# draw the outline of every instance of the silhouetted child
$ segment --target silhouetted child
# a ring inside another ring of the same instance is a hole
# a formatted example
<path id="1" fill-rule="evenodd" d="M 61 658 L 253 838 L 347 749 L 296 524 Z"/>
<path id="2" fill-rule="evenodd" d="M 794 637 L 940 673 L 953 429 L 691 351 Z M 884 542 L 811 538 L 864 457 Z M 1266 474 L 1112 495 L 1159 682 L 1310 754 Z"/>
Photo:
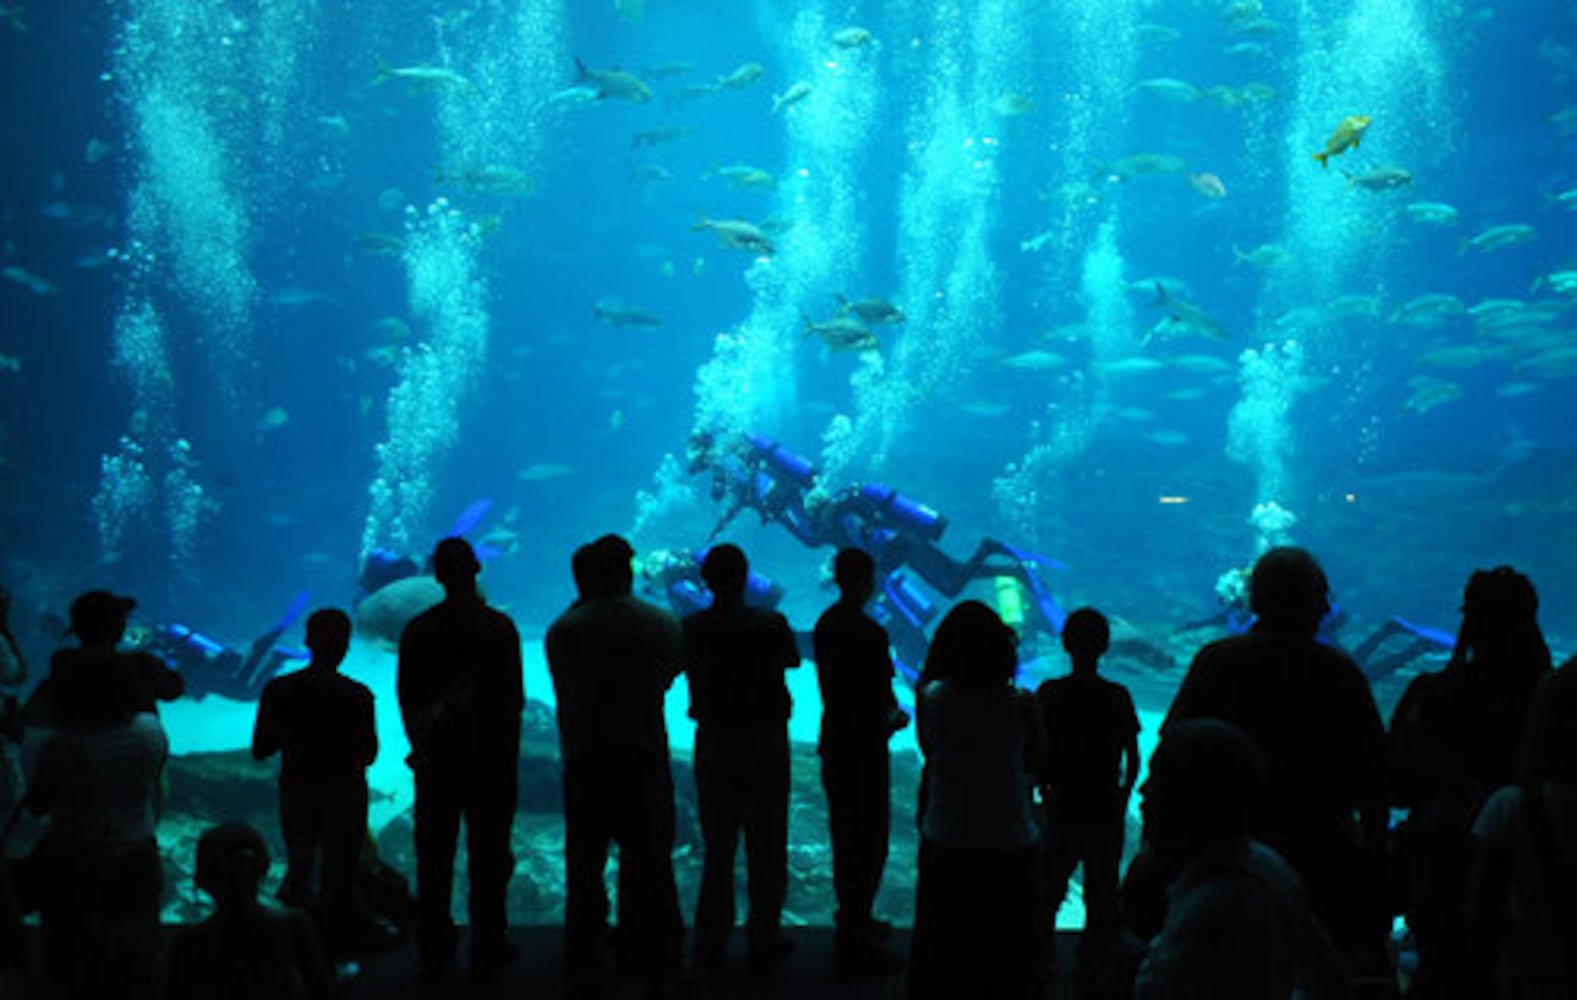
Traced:
<path id="1" fill-rule="evenodd" d="M 372 693 L 367 687 L 336 672 L 348 649 L 352 626 L 349 617 L 337 608 L 315 611 L 306 624 L 306 641 L 313 657 L 305 669 L 271 680 L 264 688 L 254 729 L 252 751 L 257 760 L 282 752 L 280 776 L 280 821 L 287 852 L 287 872 L 278 897 L 292 906 L 320 905 L 328 937 L 334 941 L 346 933 L 356 908 L 355 887 L 360 853 L 367 826 L 368 793 L 366 771 L 378 752 Z M 319 892 L 313 893 L 313 871 L 321 864 Z"/>
<path id="2" fill-rule="evenodd" d="M 1164 926 L 1152 942 L 1138 970 L 1133 995 L 1138 1000 L 1184 997 L 1219 998 L 1275 997 L 1342 998 L 1352 996 L 1348 968 L 1314 914 L 1295 870 L 1277 853 L 1252 837 L 1256 810 L 1266 796 L 1267 768 L 1256 748 L 1241 731 L 1220 719 L 1206 718 L 1178 722 L 1164 730 L 1141 795 L 1146 841 L 1168 884 L 1169 904 Z"/>
<path id="3" fill-rule="evenodd" d="M 258 889 L 270 863 L 266 847 L 258 830 L 240 823 L 225 823 L 207 830 L 198 842 L 194 879 L 197 887 L 212 896 L 217 909 L 206 921 L 185 931 L 174 944 L 170 963 L 167 1000 L 206 1000 L 215 996 L 236 1000 L 301 1000 L 327 996 L 333 981 L 311 921 L 301 911 L 273 909 L 259 902 Z"/>
<path id="4" fill-rule="evenodd" d="M 1098 666 L 1110 643 L 1109 621 L 1097 610 L 1085 607 L 1070 613 L 1062 632 L 1062 643 L 1071 660 L 1072 674 L 1042 682 L 1036 694 L 1048 739 L 1048 761 L 1042 784 L 1048 819 L 1042 869 L 1048 911 L 1053 927 L 1074 867 L 1082 862 L 1086 925 L 1080 975 L 1090 972 L 1105 952 L 1116 924 L 1116 895 L 1128 800 L 1137 779 L 1139 724 L 1130 693 L 1123 685 L 1098 677 Z"/>
<path id="5" fill-rule="evenodd" d="M 105 725 L 125 721 L 140 712 L 157 714 L 156 701 L 173 701 L 185 692 L 183 677 L 153 654 L 120 650 L 119 646 L 127 631 L 129 615 L 137 601 L 99 589 L 78 596 L 70 606 L 70 632 L 78 638 L 80 646 L 58 650 L 51 659 L 49 676 L 34 693 L 23 715 L 29 724 L 60 727 Z"/>

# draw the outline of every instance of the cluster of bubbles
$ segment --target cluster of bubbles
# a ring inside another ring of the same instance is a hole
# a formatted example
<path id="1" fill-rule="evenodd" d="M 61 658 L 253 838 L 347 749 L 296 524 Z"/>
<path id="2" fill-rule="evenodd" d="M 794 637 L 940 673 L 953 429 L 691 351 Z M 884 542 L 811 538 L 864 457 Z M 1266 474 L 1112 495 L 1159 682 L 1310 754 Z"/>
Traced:
<path id="1" fill-rule="evenodd" d="M 424 530 L 437 460 L 459 440 L 461 408 L 485 363 L 490 322 L 485 287 L 478 270 L 479 229 L 441 198 L 422 212 L 408 208 L 404 257 L 413 328 L 427 330 L 427 340 L 404 354 L 398 383 L 391 389 L 387 404 L 388 436 L 376 449 L 378 474 L 369 489 L 371 503 L 363 535 L 363 553 L 383 546 L 406 551 Z"/>
<path id="2" fill-rule="evenodd" d="M 1278 504 L 1288 496 L 1291 485 L 1288 476 L 1290 452 L 1294 444 L 1289 416 L 1303 368 L 1304 353 L 1301 343 L 1291 340 L 1244 351 L 1239 357 L 1241 396 L 1229 415 L 1227 453 L 1230 458 L 1249 466 L 1256 478 L 1256 512 L 1265 504 Z M 1274 532 L 1267 531 L 1255 522 L 1261 542 Z"/>
<path id="3" fill-rule="evenodd" d="M 145 518 L 154 500 L 155 490 L 145 464 L 143 448 L 129 436 L 119 438 L 115 452 L 101 455 L 99 484 L 91 503 L 101 552 L 107 562 L 117 561 L 122 555 L 128 529 L 135 523 Z"/>

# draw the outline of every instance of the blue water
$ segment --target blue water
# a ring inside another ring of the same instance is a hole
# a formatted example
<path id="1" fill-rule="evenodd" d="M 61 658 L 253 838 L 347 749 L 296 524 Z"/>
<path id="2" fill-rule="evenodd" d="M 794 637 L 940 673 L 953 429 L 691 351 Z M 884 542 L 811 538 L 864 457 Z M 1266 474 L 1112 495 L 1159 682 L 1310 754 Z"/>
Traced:
<path id="1" fill-rule="evenodd" d="M 663 469 L 694 431 L 767 434 L 826 469 L 826 486 L 889 482 L 949 516 L 944 548 L 962 557 L 989 534 L 1062 560 L 1050 583 L 1065 605 L 1093 603 L 1182 659 L 1192 647 L 1172 630 L 1215 609 L 1215 578 L 1282 540 L 1319 553 L 1357 632 L 1393 613 L 1451 630 L 1460 587 L 1473 568 L 1511 562 L 1544 593 L 1543 625 L 1558 650 L 1573 647 L 1573 332 L 1577 252 L 1577 25 L 1569 8 L 1532 1 L 1473 7 L 1404 0 L 1141 4 L 1132 0 L 833 3 L 559 0 L 350 6 L 309 0 L 119 0 L 102 5 L 32 5 L 0 29 L 4 238 L 0 563 L 35 663 L 59 635 L 43 615 L 95 584 L 139 595 L 144 621 L 182 621 L 239 644 L 266 627 L 303 588 L 320 604 L 350 604 L 360 557 L 373 545 L 423 553 L 474 500 L 494 501 L 475 534 L 510 550 L 488 562 L 483 581 L 532 641 L 571 597 L 567 560 L 576 544 L 609 530 L 631 533 L 642 552 L 703 546 L 722 512 L 702 479 Z M 803 628 L 830 599 L 817 553 L 746 513 L 724 533 L 788 590 L 784 610 Z M 837 314 L 837 295 L 894 301 L 909 322 L 880 330 L 880 358 L 830 351 L 801 324 Z M 700 217 L 770 222 L 777 254 L 765 260 L 693 228 Z M 652 90 L 647 102 L 577 91 L 577 58 L 596 71 L 624 68 Z M 1373 119 L 1361 142 L 1321 167 L 1311 157 L 1348 115 Z M 657 328 L 611 326 L 593 313 L 609 297 L 660 316 Z M 1434 324 L 1408 323 L 1398 310 L 1428 292 L 1460 300 Z M 1532 227 L 1533 238 L 1491 250 L 1464 241 L 1504 224 Z M 774 189 L 733 187 L 716 168 L 745 164 L 773 174 Z M 1405 187 L 1372 192 L 1348 180 L 1386 166 L 1409 171 Z M 1143 708 L 1162 708 L 1175 677 L 1135 674 Z M 1280 533 L 1248 523 L 1266 501 L 1297 517 Z M 735 89 L 714 82 L 753 61 L 763 77 Z M 1418 221 L 1417 202 L 1450 206 L 1454 223 Z M 1520 300 L 1499 324 L 1475 307 L 1490 299 Z M 685 134 L 650 146 L 635 133 L 673 125 Z M 809 96 L 773 112 L 774 98 L 802 81 Z M 870 39 L 839 46 L 836 32 L 858 25 Z"/>

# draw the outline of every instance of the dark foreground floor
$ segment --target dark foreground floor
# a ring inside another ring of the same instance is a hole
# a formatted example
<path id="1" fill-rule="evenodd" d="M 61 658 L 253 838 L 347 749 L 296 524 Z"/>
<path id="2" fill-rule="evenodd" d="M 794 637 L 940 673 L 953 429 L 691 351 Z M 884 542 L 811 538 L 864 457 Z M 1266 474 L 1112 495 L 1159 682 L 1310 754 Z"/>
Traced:
<path id="1" fill-rule="evenodd" d="M 361 975 L 340 994 L 346 1000 L 435 1000 L 453 997 L 528 997 L 532 1000 L 553 1000 L 567 995 L 560 966 L 562 933 L 559 928 L 513 929 L 510 937 L 522 947 L 521 960 L 489 984 L 479 985 L 468 982 L 463 969 L 451 980 L 430 983 L 419 978 L 416 952 L 412 947 L 363 959 Z M 825 928 L 796 928 L 788 931 L 798 949 L 773 971 L 759 972 L 748 968 L 742 957 L 742 942 L 734 942 L 739 953 L 726 968 L 690 978 L 683 995 L 701 1000 L 732 998 L 782 998 L 786 1000 L 882 1000 L 904 996 L 904 974 L 902 967 L 890 975 L 851 980 L 838 977 L 833 970 L 833 931 Z M 1072 999 L 1073 935 L 1058 933 L 1057 965 L 1046 996 L 1051 1000 Z M 640 986 L 635 980 L 615 980 L 607 994 L 608 1000 L 643 997 Z M 908 933 L 897 931 L 890 946 L 898 955 L 907 953 Z M 49 997 L 46 991 L 28 992 L 28 998 Z M 466 954 L 463 938 L 459 955 Z"/>
<path id="2" fill-rule="evenodd" d="M 726 968 L 690 977 L 685 995 L 697 998 L 784 998 L 788 1000 L 873 1000 L 904 996 L 904 973 L 902 968 L 888 976 L 844 979 L 833 972 L 833 931 L 825 928 L 796 928 L 787 932 L 797 945 L 796 951 L 772 971 L 751 970 L 743 959 L 743 941 L 734 941 L 736 953 Z M 556 998 L 566 996 L 560 965 L 562 931 L 556 927 L 512 931 L 512 939 L 522 945 L 521 961 L 494 982 L 481 987 L 467 982 L 462 973 L 449 983 L 428 983 L 418 979 L 416 953 L 411 949 L 372 958 L 365 966 L 361 980 L 346 994 L 347 998 L 421 1000 L 455 996 Z M 1076 935 L 1059 934 L 1057 969 L 1047 997 L 1056 1000 L 1073 997 L 1071 974 Z M 635 980 L 615 980 L 608 994 L 610 1000 L 641 997 L 643 993 Z M 908 952 L 908 934 L 899 930 L 890 945 L 899 955 Z"/>

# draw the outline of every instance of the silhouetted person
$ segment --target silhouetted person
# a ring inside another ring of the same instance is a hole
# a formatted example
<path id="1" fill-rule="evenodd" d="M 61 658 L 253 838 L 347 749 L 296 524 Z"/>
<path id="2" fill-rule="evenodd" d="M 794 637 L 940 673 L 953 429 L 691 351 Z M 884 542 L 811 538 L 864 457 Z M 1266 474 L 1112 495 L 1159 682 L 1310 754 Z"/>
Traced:
<path id="1" fill-rule="evenodd" d="M 1477 851 L 1469 883 L 1467 911 L 1473 921 L 1462 952 L 1469 960 L 1450 969 L 1457 996 L 1506 1000 L 1552 1000 L 1577 996 L 1577 812 L 1577 661 L 1574 657 L 1540 682 L 1533 696 L 1521 758 L 1520 781 L 1491 793 L 1471 827 Z"/>
<path id="2" fill-rule="evenodd" d="M 781 931 L 781 914 L 787 886 L 787 836 L 790 764 L 787 724 L 792 705 L 783 674 L 801 662 L 793 633 L 782 614 L 746 606 L 747 556 L 736 545 L 714 545 L 703 561 L 702 576 L 713 597 L 712 606 L 683 619 L 685 668 L 690 690 L 690 714 L 697 722 L 694 765 L 705 858 L 695 920 L 697 956 L 706 964 L 722 963 L 735 919 L 734 863 L 741 832 L 747 857 L 749 912 L 747 923 L 748 954 L 753 962 L 768 962 L 786 955 L 790 944 Z"/>
<path id="3" fill-rule="evenodd" d="M 1463 940 L 1462 907 L 1471 852 L 1470 831 L 1475 815 L 1492 792 L 1515 781 L 1515 756 L 1522 741 L 1534 687 L 1550 671 L 1551 657 L 1537 622 L 1538 598 L 1528 578 L 1508 567 L 1474 572 L 1465 587 L 1461 625 L 1452 657 L 1443 671 L 1421 674 L 1410 683 L 1393 713 L 1390 735 L 1392 803 L 1410 810 L 1395 834 L 1404 912 L 1418 948 L 1419 970 L 1412 994 L 1421 997 L 1464 996 L 1452 967 L 1467 943 Z"/>
<path id="4" fill-rule="evenodd" d="M 466 825 L 470 883 L 471 975 L 485 979 L 518 957 L 518 949 L 506 940 L 506 890 L 512 872 L 511 831 L 518 794 L 517 774 L 524 693 L 519 635 L 508 616 L 486 605 L 475 583 L 481 567 L 468 541 L 452 536 L 439 542 L 433 557 L 434 575 L 445 590 L 446 599 L 415 617 L 404 629 L 399 643 L 398 698 L 412 753 L 409 759 L 415 778 L 415 839 L 417 859 L 418 941 L 426 974 L 443 975 L 453 966 L 456 934 L 451 915 L 454 858 L 461 818 Z"/>
<path id="5" fill-rule="evenodd" d="M 895 674 L 887 631 L 864 612 L 876 589 L 874 560 L 861 549 L 844 548 L 834 558 L 834 577 L 840 592 L 839 600 L 820 616 L 814 630 L 814 654 L 822 707 L 819 749 L 823 787 L 827 795 L 837 910 L 835 915 L 837 959 L 840 970 L 852 974 L 892 967 L 895 958 L 882 950 L 879 942 L 890 932 L 890 925 L 875 918 L 873 909 L 889 850 L 891 776 L 888 743 L 891 735 L 907 725 L 910 717 L 898 707 L 892 686 Z"/>
<path id="6" fill-rule="evenodd" d="M 1384 732 L 1367 682 L 1351 656 L 1316 639 L 1317 628 L 1329 609 L 1328 580 L 1313 556 L 1300 548 L 1284 547 L 1270 550 L 1257 561 L 1250 579 L 1250 600 L 1257 622 L 1247 633 L 1211 643 L 1198 652 L 1169 711 L 1165 725 L 1196 718 L 1218 718 L 1241 728 L 1261 753 L 1267 770 L 1267 794 L 1254 834 L 1293 864 L 1307 888 L 1317 914 L 1360 974 L 1389 975 L 1386 947 L 1390 924 L 1383 892 L 1383 856 L 1388 820 L 1384 778 Z"/>
<path id="7" fill-rule="evenodd" d="M 152 712 L 129 712 L 125 690 L 114 688 L 101 699 L 73 694 L 66 717 L 83 720 L 54 728 L 41 747 L 25 803 L 36 814 L 49 816 L 48 830 L 28 861 L 40 906 L 45 972 L 72 997 L 151 997 L 156 994 L 161 951 L 160 906 L 163 878 L 156 831 L 155 799 L 169 747 L 163 728 Z M 100 675 L 108 684 L 132 675 L 107 669 Z"/>
<path id="8" fill-rule="evenodd" d="M 259 760 L 280 752 L 280 825 L 285 843 L 288 867 L 278 897 L 290 906 L 313 907 L 321 912 L 326 936 L 336 950 L 343 945 L 354 921 L 360 853 L 367 829 L 368 795 L 366 772 L 378 753 L 373 694 L 366 686 L 336 672 L 349 649 L 352 621 L 342 610 L 326 609 L 313 613 L 306 624 L 306 642 L 313 658 L 305 669 L 270 680 L 263 690 L 253 733 L 252 754 Z M 321 864 L 320 882 L 315 892 L 314 870 Z"/>
<path id="9" fill-rule="evenodd" d="M 1038 828 L 1033 810 L 1033 788 L 1044 763 L 1044 736 L 1034 695 L 1013 686 L 1018 663 L 1015 635 L 987 605 L 973 600 L 956 604 L 939 625 L 927 655 L 926 674 L 936 678 L 917 690 L 917 734 L 930 776 L 922 817 L 908 988 L 910 997 L 1033 997 L 1039 989 L 1035 951 Z"/>
<path id="10" fill-rule="evenodd" d="M 79 647 L 61 649 L 52 656 L 49 677 L 37 688 L 25 714 L 29 723 L 50 726 L 98 725 L 122 720 L 138 712 L 157 713 L 157 701 L 173 701 L 185 692 L 181 675 L 150 653 L 121 651 L 118 647 L 126 633 L 129 615 L 137 601 L 101 590 L 85 592 L 73 601 L 70 610 L 70 631 L 79 639 Z"/>
<path id="11" fill-rule="evenodd" d="M 1242 998 L 1342 997 L 1351 994 L 1350 981 L 1340 954 L 1314 916 L 1295 870 L 1278 854 L 1251 837 L 1267 781 L 1265 764 L 1249 739 L 1235 727 L 1215 719 L 1199 719 L 1168 726 L 1152 759 L 1141 797 L 1146 843 L 1168 881 L 1169 904 L 1164 926 L 1149 947 L 1135 981 L 1135 1000 L 1172 1000 L 1176 998 Z"/>
<path id="12" fill-rule="evenodd" d="M 1066 895 L 1073 868 L 1082 863 L 1086 921 L 1079 968 L 1083 977 L 1103 960 L 1116 927 L 1116 895 L 1128 800 L 1137 779 L 1139 722 L 1128 689 L 1098 676 L 1099 662 L 1110 646 L 1110 626 L 1105 616 L 1093 608 L 1080 608 L 1069 615 L 1062 631 L 1062 646 L 1071 659 L 1072 674 L 1043 682 L 1036 693 L 1049 743 L 1043 787 L 1048 821 L 1042 862 L 1045 893 L 1051 927 Z"/>
<path id="13" fill-rule="evenodd" d="M 216 911 L 204 921 L 181 932 L 172 949 L 166 1000 L 312 1000 L 330 995 L 332 979 L 312 921 L 299 910 L 269 908 L 259 900 L 259 886 L 270 865 L 266 845 L 256 829 L 240 823 L 223 823 L 204 832 L 197 844 L 194 879 L 197 888 L 212 897 Z"/>
<path id="14" fill-rule="evenodd" d="M 625 964 L 640 972 L 653 994 L 673 986 L 681 975 L 683 926 L 673 871 L 674 795 L 664 711 L 665 694 L 682 667 L 680 624 L 671 614 L 633 597 L 632 549 L 623 538 L 609 534 L 578 549 L 571 560 L 579 599 L 550 626 L 544 643 L 556 695 L 563 775 L 566 880 L 565 933 L 566 970 L 573 996 L 599 996 L 605 977 L 609 906 L 604 880 L 610 845 L 619 845 L 619 948 Z"/>

